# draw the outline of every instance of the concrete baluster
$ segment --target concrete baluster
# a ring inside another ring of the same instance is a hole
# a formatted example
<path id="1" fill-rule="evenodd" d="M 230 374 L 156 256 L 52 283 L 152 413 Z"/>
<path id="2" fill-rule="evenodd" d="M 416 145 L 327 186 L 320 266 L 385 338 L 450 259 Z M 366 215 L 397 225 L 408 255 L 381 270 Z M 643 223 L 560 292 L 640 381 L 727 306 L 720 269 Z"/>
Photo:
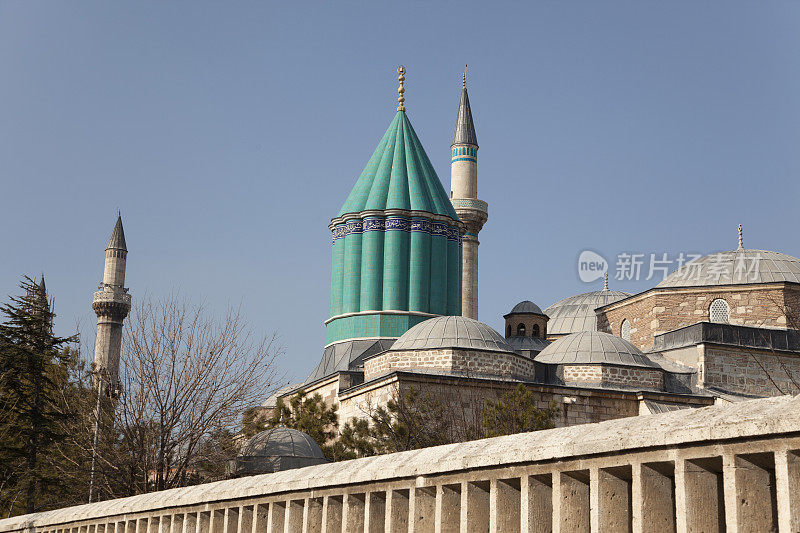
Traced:
<path id="1" fill-rule="evenodd" d="M 779 531 L 789 531 L 793 532 L 800 531 L 800 451 L 782 450 L 775 453 L 776 485 L 777 492 L 776 497 L 778 508 L 778 515 Z"/>
<path id="2" fill-rule="evenodd" d="M 363 531 L 365 519 L 365 494 L 345 494 L 344 498 L 343 517 L 344 531 L 348 532 L 353 531 Z"/>
<path id="3" fill-rule="evenodd" d="M 338 533 L 342 532 L 343 504 L 342 496 L 325 496 L 323 504 L 323 533 Z"/>
<path id="4" fill-rule="evenodd" d="M 436 507 L 435 514 L 436 516 L 435 533 L 459 533 L 461 520 L 461 484 L 454 484 L 452 485 L 441 485 L 437 487 L 436 502 Z"/>
<path id="5" fill-rule="evenodd" d="M 387 491 L 385 533 L 407 533 L 409 528 L 410 504 L 410 491 L 406 489 L 401 489 L 397 490 Z"/>
<path id="6" fill-rule="evenodd" d="M 521 531 L 533 533 L 548 533 L 552 531 L 552 481 L 550 473 L 543 475 L 537 475 L 523 476 L 521 480 L 520 505 Z"/>
<path id="7" fill-rule="evenodd" d="M 197 533 L 197 513 L 191 512 L 184 514 L 183 521 L 183 526 L 182 533 Z"/>
<path id="8" fill-rule="evenodd" d="M 553 511 L 552 524 L 554 533 L 590 532 L 590 502 L 589 471 L 579 471 L 554 473 L 553 480 Z"/>
<path id="9" fill-rule="evenodd" d="M 631 531 L 632 516 L 631 507 L 631 467 L 601 468 L 594 468 L 590 470 L 590 510 L 591 530 L 601 532 L 622 532 Z"/>
<path id="10" fill-rule="evenodd" d="M 777 529 L 778 520 L 776 495 L 774 455 L 769 452 L 764 454 L 730 455 L 723 456 L 723 468 L 727 530 L 732 533 L 755 531 L 772 531 Z"/>
<path id="11" fill-rule="evenodd" d="M 483 481 L 481 482 L 466 482 L 462 484 L 461 516 L 462 528 L 462 532 L 473 533 L 488 531 L 490 519 L 490 485 L 489 481 Z"/>
<path id="12" fill-rule="evenodd" d="M 240 533 L 253 533 L 253 522 L 254 506 L 250 505 L 245 506 L 240 506 L 238 513 L 238 518 L 237 531 Z"/>
<path id="13" fill-rule="evenodd" d="M 428 533 L 435 530 L 435 521 L 436 491 L 435 487 L 416 487 L 411 494 L 413 495 L 410 502 L 410 515 L 412 519 L 409 525 L 409 533 Z"/>
<path id="14" fill-rule="evenodd" d="M 365 513 L 365 525 L 364 530 L 368 533 L 383 533 L 385 528 L 386 518 L 386 492 L 382 491 L 374 491 L 366 494 Z"/>
<path id="15" fill-rule="evenodd" d="M 722 485 L 722 457 L 711 457 L 707 458 L 688 460 L 680 460 L 675 463 L 676 529 L 678 533 L 687 533 L 697 531 L 718 531 L 725 527 L 725 509 Z"/>
<path id="16" fill-rule="evenodd" d="M 654 531 L 675 531 L 674 463 L 670 462 L 660 462 L 643 464 L 637 463 L 632 466 L 632 529 L 634 533 L 648 533 Z"/>
<path id="17" fill-rule="evenodd" d="M 253 533 L 267 533 L 269 522 L 269 503 L 263 504 L 256 504 L 254 508 L 253 521 Z"/>
<path id="18" fill-rule="evenodd" d="M 304 507 L 305 499 L 295 499 L 288 502 L 287 501 L 285 513 L 284 530 L 287 533 L 301 533 L 303 529 Z"/>
<path id="19" fill-rule="evenodd" d="M 492 480 L 490 486 L 490 532 L 504 532 L 515 533 L 520 531 L 521 521 L 521 481 L 518 477 L 509 479 Z"/>
<path id="20" fill-rule="evenodd" d="M 267 529 L 268 533 L 284 533 L 285 528 L 286 508 L 286 502 L 282 501 L 274 501 L 270 503 L 269 508 L 268 522 Z"/>
<path id="21" fill-rule="evenodd" d="M 323 503 L 323 498 L 316 497 L 318 498 L 310 498 L 306 499 L 304 507 L 303 529 L 303 533 L 322 533 Z"/>
<path id="22" fill-rule="evenodd" d="M 197 533 L 210 533 L 211 519 L 211 511 L 205 511 L 203 512 L 199 512 L 197 518 L 197 527 L 196 529 Z"/>

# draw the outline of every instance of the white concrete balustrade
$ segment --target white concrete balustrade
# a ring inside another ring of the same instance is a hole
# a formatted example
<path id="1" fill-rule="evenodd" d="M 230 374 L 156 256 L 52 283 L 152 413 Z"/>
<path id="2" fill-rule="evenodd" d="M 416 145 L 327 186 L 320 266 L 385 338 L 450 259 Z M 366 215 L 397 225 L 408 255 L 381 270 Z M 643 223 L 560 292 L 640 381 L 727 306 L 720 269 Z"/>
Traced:
<path id="1" fill-rule="evenodd" d="M 428 532 L 591 532 L 718 531 L 739 532 L 800 531 L 800 398 L 783 397 L 638 417 L 464 443 L 207 484 L 0 520 L 0 532 L 73 533 L 123 533 Z"/>

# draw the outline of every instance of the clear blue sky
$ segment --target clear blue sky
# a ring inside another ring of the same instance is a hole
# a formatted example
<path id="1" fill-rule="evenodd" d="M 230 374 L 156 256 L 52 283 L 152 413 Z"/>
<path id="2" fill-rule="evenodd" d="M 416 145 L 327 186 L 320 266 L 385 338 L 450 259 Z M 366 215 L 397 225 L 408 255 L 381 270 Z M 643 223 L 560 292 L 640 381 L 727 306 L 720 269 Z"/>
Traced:
<path id="1" fill-rule="evenodd" d="M 479 196 L 490 204 L 490 218 L 480 237 L 480 319 L 501 330 L 503 313 L 526 298 L 542 306 L 591 288 L 578 279 L 575 263 L 580 250 L 590 248 L 611 259 L 622 250 L 646 253 L 709 252 L 736 248 L 736 224 L 743 223 L 746 247 L 777 250 L 799 257 L 800 141 L 800 3 L 736 1 L 520 2 L 270 2 L 16 2 L 0 1 L 0 296 L 15 293 L 20 276 L 44 271 L 56 304 L 58 332 L 70 333 L 77 323 L 93 336 L 92 294 L 101 278 L 104 249 L 119 207 L 123 214 L 129 250 L 128 283 L 135 299 L 178 289 L 218 311 L 239 303 L 257 331 L 278 331 L 288 354 L 281 362 L 290 379 L 303 379 L 321 357 L 329 299 L 330 237 L 328 227 L 396 111 L 396 64 L 407 65 L 407 111 L 444 185 L 449 191 L 449 151 L 464 64 L 469 63 L 469 89 L 479 142 Z M 612 282 L 612 287 L 633 292 L 648 288 L 653 282 Z"/>

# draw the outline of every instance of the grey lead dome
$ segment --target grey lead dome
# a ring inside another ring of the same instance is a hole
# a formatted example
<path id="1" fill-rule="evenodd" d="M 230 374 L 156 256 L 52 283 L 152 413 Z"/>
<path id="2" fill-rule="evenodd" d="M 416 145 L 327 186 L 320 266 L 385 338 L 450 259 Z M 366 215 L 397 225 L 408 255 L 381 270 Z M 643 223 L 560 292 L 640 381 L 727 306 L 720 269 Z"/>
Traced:
<path id="1" fill-rule="evenodd" d="M 657 287 L 693 287 L 781 282 L 800 283 L 800 259 L 779 252 L 748 249 L 738 249 L 730 251 L 710 254 L 694 260 L 668 275 Z"/>
<path id="2" fill-rule="evenodd" d="M 313 465 L 322 464 L 328 462 L 319 446 L 309 435 L 294 429 L 279 426 L 256 434 L 247 441 L 236 458 L 229 467 L 229 475 L 238 476 L 270 473 Z"/>
<path id="3" fill-rule="evenodd" d="M 629 366 L 660 368 L 654 363 L 642 352 L 632 344 L 617 336 L 602 332 L 594 331 L 588 331 L 571 334 L 558 339 L 544 349 L 534 358 L 536 362 L 552 364 L 609 364 Z"/>
<path id="4" fill-rule="evenodd" d="M 444 316 L 427 320 L 411 328 L 398 339 L 392 346 L 391 351 L 427 349 L 454 348 L 514 353 L 514 350 L 499 333 L 489 326 L 476 320 L 461 316 Z"/>
<path id="5" fill-rule="evenodd" d="M 539 306 L 532 302 L 528 300 L 521 302 L 514 306 L 512 310 L 507 314 L 544 314 Z"/>
<path id="6" fill-rule="evenodd" d="M 595 309 L 629 297 L 631 294 L 625 292 L 608 290 L 601 290 L 580 294 L 566 298 L 548 307 L 544 312 L 549 318 L 547 329 L 548 335 L 562 335 L 584 331 L 595 331 L 597 327 Z"/>

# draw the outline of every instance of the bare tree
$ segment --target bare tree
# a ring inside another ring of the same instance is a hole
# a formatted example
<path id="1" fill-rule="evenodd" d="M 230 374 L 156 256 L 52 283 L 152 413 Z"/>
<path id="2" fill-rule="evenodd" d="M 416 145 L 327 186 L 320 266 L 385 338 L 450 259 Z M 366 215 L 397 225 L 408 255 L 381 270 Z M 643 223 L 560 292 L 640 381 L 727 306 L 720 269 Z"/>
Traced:
<path id="1" fill-rule="evenodd" d="M 230 448 L 227 442 L 216 447 L 214 439 L 229 439 L 235 433 L 245 409 L 261 401 L 274 390 L 276 382 L 275 359 L 281 352 L 274 335 L 257 338 L 243 319 L 238 309 L 229 309 L 223 317 L 216 319 L 201 305 L 191 304 L 184 298 L 174 294 L 162 299 L 145 298 L 135 305 L 125 326 L 120 374 L 123 390 L 118 402 L 110 402 L 108 424 L 115 428 L 113 450 L 98 458 L 102 473 L 101 492 L 109 496 L 120 496 L 170 488 L 210 480 L 201 476 L 208 449 Z"/>

